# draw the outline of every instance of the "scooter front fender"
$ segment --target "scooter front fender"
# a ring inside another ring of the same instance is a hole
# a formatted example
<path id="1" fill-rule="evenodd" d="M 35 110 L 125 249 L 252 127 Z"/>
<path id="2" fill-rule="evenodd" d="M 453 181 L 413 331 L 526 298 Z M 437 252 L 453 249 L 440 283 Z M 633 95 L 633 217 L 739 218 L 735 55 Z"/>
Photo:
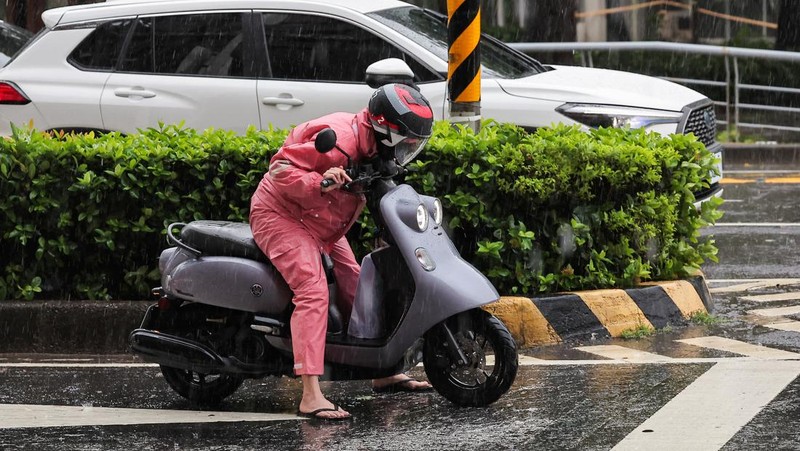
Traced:
<path id="1" fill-rule="evenodd" d="M 385 196 L 381 203 L 381 212 L 386 224 L 390 224 L 391 234 L 413 277 L 416 288 L 414 299 L 414 305 L 423 305 L 430 315 L 438 318 L 433 324 L 455 314 L 496 301 L 500 296 L 492 283 L 476 268 L 461 257 L 442 225 L 437 225 L 430 216 L 428 228 L 421 231 L 417 225 L 416 213 L 418 205 L 423 205 L 429 214 L 435 198 L 418 194 L 413 188 L 407 185 L 401 185 Z"/>
<path id="2" fill-rule="evenodd" d="M 333 363 L 346 363 L 353 366 L 388 368 L 396 365 L 408 348 L 434 326 L 452 316 L 483 306 L 499 299 L 498 292 L 488 279 L 472 265 L 462 258 L 442 226 L 436 224 L 431 217 L 429 226 L 421 231 L 417 225 L 416 212 L 419 205 L 427 205 L 433 202 L 433 198 L 419 195 L 409 185 L 400 185 L 385 195 L 381 202 L 381 213 L 386 227 L 390 230 L 392 239 L 412 277 L 415 289 L 411 304 L 402 321 L 383 347 L 356 347 L 329 343 L 326 349 L 326 359 Z"/>
<path id="3" fill-rule="evenodd" d="M 494 302 L 500 297 L 496 289 L 486 276 L 471 264 L 462 258 L 442 226 L 435 224 L 431 218 L 429 227 L 422 233 L 409 226 L 400 234 L 395 230 L 394 237 L 413 277 L 416 289 L 408 316 L 419 319 L 409 324 L 405 324 L 396 332 L 403 335 L 405 340 L 410 340 L 423 334 L 432 327 L 451 316 Z M 426 196 L 419 196 L 420 201 L 427 204 L 433 203 L 433 198 Z"/>

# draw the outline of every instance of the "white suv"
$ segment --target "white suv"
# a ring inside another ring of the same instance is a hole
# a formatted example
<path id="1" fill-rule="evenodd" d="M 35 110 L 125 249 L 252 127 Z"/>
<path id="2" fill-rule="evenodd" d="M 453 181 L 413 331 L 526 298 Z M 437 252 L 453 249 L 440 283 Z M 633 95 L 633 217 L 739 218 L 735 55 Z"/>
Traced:
<path id="1" fill-rule="evenodd" d="M 447 118 L 447 30 L 444 16 L 394 0 L 163 0 L 117 1 L 52 9 L 42 13 L 45 29 L 0 71 L 0 134 L 10 134 L 10 123 L 22 125 L 32 122 L 37 129 L 118 131 L 128 133 L 163 123 L 181 123 L 197 129 L 212 127 L 242 131 L 252 124 L 261 128 L 290 126 L 333 111 L 358 111 L 365 106 L 373 89 L 365 83 L 366 68 L 373 63 L 390 58 L 402 59 L 413 71 L 414 81 L 434 106 L 437 118 Z M 546 66 L 486 35 L 481 42 L 482 74 L 481 116 L 533 129 L 557 122 L 579 123 L 585 126 L 633 126 L 664 133 L 693 133 L 721 158 L 722 148 L 715 140 L 716 126 L 712 101 L 691 89 L 655 78 L 623 72 L 564 66 Z M 718 176 L 709 191 L 698 194 L 698 198 L 719 194 Z"/>

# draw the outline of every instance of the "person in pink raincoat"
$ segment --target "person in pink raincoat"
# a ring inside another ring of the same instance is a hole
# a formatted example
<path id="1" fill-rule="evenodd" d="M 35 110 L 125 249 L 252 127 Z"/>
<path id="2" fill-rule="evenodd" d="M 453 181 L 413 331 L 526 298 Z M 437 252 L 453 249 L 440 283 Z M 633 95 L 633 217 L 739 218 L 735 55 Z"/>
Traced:
<path id="1" fill-rule="evenodd" d="M 334 271 L 338 286 L 338 307 L 345 319 L 350 317 L 360 269 L 345 234 L 357 219 L 365 204 L 365 196 L 340 189 L 350 178 L 345 171 L 350 161 L 339 150 L 319 154 L 313 142 L 320 131 L 331 127 L 336 133 L 338 146 L 355 163 L 380 153 L 409 151 L 410 146 L 422 146 L 431 132 L 433 116 L 429 103 L 416 89 L 405 85 L 391 84 L 380 88 L 373 93 L 368 107 L 358 113 L 335 113 L 295 126 L 280 149 L 271 159 L 269 168 L 251 199 L 250 223 L 255 241 L 282 275 L 294 293 L 293 302 L 295 306 L 291 322 L 295 374 L 301 377 L 303 389 L 299 410 L 301 415 L 330 420 L 350 418 L 350 414 L 324 397 L 319 384 L 319 376 L 323 374 L 323 365 L 328 316 L 328 287 L 320 253 L 328 253 L 334 262 Z M 430 383 L 415 380 L 404 374 L 372 381 L 375 391 L 413 391 L 430 390 Z M 324 179 L 331 179 L 334 184 L 324 187 L 320 186 Z"/>

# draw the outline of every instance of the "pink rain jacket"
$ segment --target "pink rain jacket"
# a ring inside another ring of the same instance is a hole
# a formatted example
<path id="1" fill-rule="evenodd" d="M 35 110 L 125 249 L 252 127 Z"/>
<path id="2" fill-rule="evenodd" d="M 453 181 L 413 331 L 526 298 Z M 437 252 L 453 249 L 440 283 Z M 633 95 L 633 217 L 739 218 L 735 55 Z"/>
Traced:
<path id="1" fill-rule="evenodd" d="M 289 135 L 280 151 L 271 160 L 269 170 L 260 183 L 251 200 L 250 221 L 254 239 L 280 272 L 294 293 L 293 302 L 295 306 L 291 319 L 292 343 L 296 374 L 322 375 L 324 371 L 324 355 L 329 297 L 327 282 L 321 262 L 320 251 L 328 253 L 334 261 L 334 269 L 338 290 L 338 306 L 344 317 L 348 318 L 352 309 L 360 268 L 344 235 L 357 218 L 365 204 L 365 197 L 337 189 L 323 193 L 320 186 L 325 171 L 336 166 L 347 167 L 348 159 L 336 148 L 322 155 L 315 150 L 314 138 L 323 128 L 332 127 L 336 133 L 338 146 L 356 162 L 375 153 L 375 140 L 366 109 L 358 114 L 336 113 L 299 125 Z"/>
<path id="2" fill-rule="evenodd" d="M 300 125 L 293 129 L 280 150 L 271 160 L 269 170 L 260 183 L 255 193 L 259 201 L 269 205 L 284 217 L 299 220 L 315 236 L 326 251 L 348 230 L 357 219 L 365 204 L 365 197 L 337 189 L 322 194 L 320 186 L 325 171 L 332 167 L 340 166 L 346 168 L 348 164 L 347 158 L 336 149 L 323 154 L 315 150 L 314 138 L 320 130 L 330 127 L 337 133 L 337 145 L 356 162 L 375 154 L 376 143 L 368 117 L 368 113 L 365 109 L 355 115 L 348 113 L 334 113 Z"/>

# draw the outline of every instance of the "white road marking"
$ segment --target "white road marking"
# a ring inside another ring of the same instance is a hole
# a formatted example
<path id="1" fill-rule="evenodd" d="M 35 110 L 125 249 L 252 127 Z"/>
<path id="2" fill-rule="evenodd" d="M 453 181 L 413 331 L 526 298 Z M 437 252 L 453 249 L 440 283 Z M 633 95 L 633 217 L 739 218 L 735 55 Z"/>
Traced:
<path id="1" fill-rule="evenodd" d="M 776 323 L 764 324 L 764 326 L 769 328 L 786 331 L 795 332 L 800 332 L 800 322 L 798 321 L 786 320 L 788 321 Z"/>
<path id="2" fill-rule="evenodd" d="M 144 363 L 81 363 L 29 362 L 0 362 L 0 368 L 8 367 L 43 368 L 141 368 L 158 367 L 158 364 Z"/>
<path id="3" fill-rule="evenodd" d="M 738 299 L 762 303 L 796 300 L 800 300 L 800 292 L 788 292 L 786 293 L 777 293 L 773 294 L 761 295 L 742 296 Z"/>
<path id="4" fill-rule="evenodd" d="M 757 170 L 725 170 L 725 175 L 742 174 L 749 174 L 753 175 L 768 174 L 798 174 L 798 171 L 794 170 Z M 726 204 L 730 200 L 725 199 Z"/>
<path id="5" fill-rule="evenodd" d="M 720 449 L 744 426 L 791 383 L 800 373 L 800 361 L 727 361 L 713 366 L 652 416 L 635 429 L 612 449 L 617 451 L 632 450 L 688 450 L 699 451 Z"/>
<path id="6" fill-rule="evenodd" d="M 303 418 L 290 414 L 278 414 L 208 411 L 194 411 L 151 409 L 112 408 L 84 406 L 33 405 L 19 404 L 0 404 L 0 429 L 46 427 L 149 424 L 192 423 L 272 421 L 289 420 L 302 420 Z"/>
<path id="7" fill-rule="evenodd" d="M 800 306 L 789 306 L 791 307 L 786 307 L 763 309 L 750 310 L 746 313 L 757 315 L 760 316 L 771 317 L 791 315 L 795 315 L 800 314 Z"/>
<path id="8" fill-rule="evenodd" d="M 757 282 L 765 282 L 788 281 L 796 281 L 800 282 L 800 279 L 794 278 L 757 278 L 751 279 L 743 278 L 745 279 L 738 278 L 736 279 L 706 279 L 707 284 L 730 283 L 734 283 Z"/>
<path id="9" fill-rule="evenodd" d="M 626 365 L 677 364 L 710 364 L 731 361 L 743 361 L 762 360 L 749 357 L 712 357 L 708 358 L 672 358 L 668 360 L 655 360 L 651 359 L 639 360 L 635 359 L 621 360 L 608 359 L 586 360 L 552 360 L 520 361 L 520 365 L 525 366 L 582 366 L 615 365 L 622 366 Z"/>
<path id="10" fill-rule="evenodd" d="M 519 365 L 526 366 L 531 366 L 540 365 L 544 360 L 532 357 L 531 356 L 519 355 L 518 359 Z M 487 360 L 488 362 L 488 357 Z"/>
<path id="11" fill-rule="evenodd" d="M 645 361 L 660 362 L 671 361 L 672 359 L 668 357 L 639 350 L 616 345 L 599 345 L 597 346 L 589 346 L 577 347 L 576 349 L 589 353 L 616 360 L 635 361 L 640 362 Z"/>
<path id="12" fill-rule="evenodd" d="M 728 279 L 706 280 L 707 284 L 711 285 L 721 283 L 735 283 L 735 285 L 709 288 L 710 293 L 723 293 L 747 291 L 753 289 L 770 288 L 785 285 L 793 285 L 800 284 L 800 279 L 794 278 L 776 278 L 774 279 Z"/>
<path id="13" fill-rule="evenodd" d="M 678 342 L 685 343 L 690 345 L 714 349 L 738 354 L 754 358 L 760 360 L 791 360 L 800 359 L 800 354 L 773 348 L 748 343 L 717 336 L 710 336 L 687 339 L 675 340 Z"/>
<path id="14" fill-rule="evenodd" d="M 787 227 L 800 227 L 800 223 L 790 223 L 774 222 L 770 223 L 766 222 L 762 223 L 744 222 L 737 222 L 733 223 L 717 223 L 707 226 L 711 228 L 718 227 L 763 227 L 772 228 L 776 227 L 780 228 Z"/>

